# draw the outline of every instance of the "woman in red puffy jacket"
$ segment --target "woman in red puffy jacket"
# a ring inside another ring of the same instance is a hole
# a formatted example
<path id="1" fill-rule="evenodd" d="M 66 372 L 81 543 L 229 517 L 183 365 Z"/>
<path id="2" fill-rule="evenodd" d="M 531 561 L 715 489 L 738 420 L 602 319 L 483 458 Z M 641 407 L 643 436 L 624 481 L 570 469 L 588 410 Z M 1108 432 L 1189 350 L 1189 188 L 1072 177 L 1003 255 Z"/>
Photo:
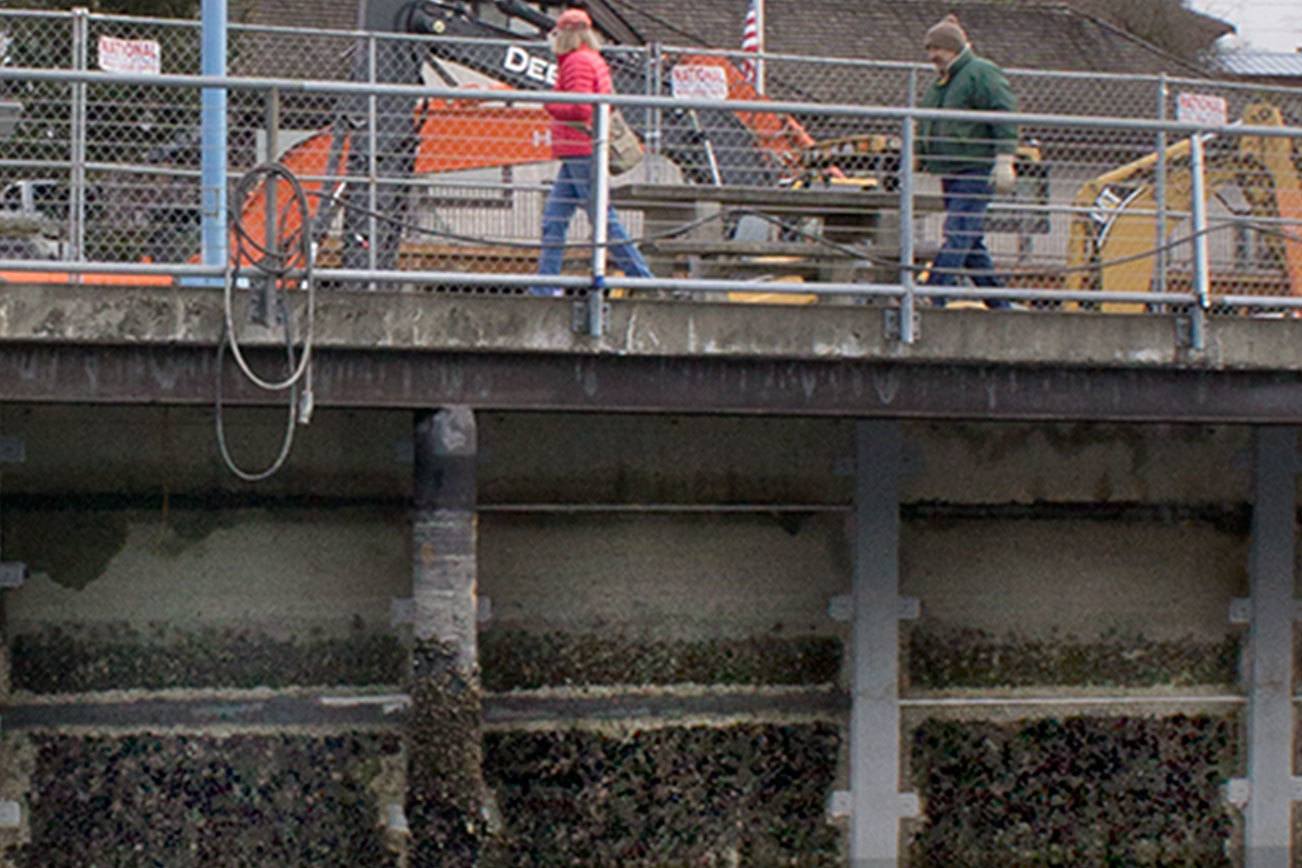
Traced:
<path id="1" fill-rule="evenodd" d="M 553 156 L 561 161 L 561 167 L 543 208 L 542 247 L 538 270 L 540 275 L 555 275 L 560 273 L 568 228 L 577 208 L 582 205 L 592 218 L 593 169 L 591 129 L 593 124 L 594 106 L 587 104 L 549 103 L 544 106 L 553 119 L 550 130 Z M 569 93 L 610 94 L 612 90 L 610 70 L 599 52 L 599 43 L 588 14 L 581 9 L 571 8 L 560 15 L 548 40 L 558 60 L 557 90 Z M 652 277 L 641 254 L 630 240 L 612 207 L 608 210 L 607 236 L 611 257 L 626 276 Z M 531 291 L 535 295 L 562 295 L 561 290 L 553 286 L 534 286 Z"/>

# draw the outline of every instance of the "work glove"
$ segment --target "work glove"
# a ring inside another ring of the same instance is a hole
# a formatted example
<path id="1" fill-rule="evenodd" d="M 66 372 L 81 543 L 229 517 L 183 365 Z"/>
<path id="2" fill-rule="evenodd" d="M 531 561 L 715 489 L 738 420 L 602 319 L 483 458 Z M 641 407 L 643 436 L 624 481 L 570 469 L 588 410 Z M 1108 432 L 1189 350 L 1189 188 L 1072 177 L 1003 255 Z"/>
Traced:
<path id="1" fill-rule="evenodd" d="M 998 154 L 995 159 L 993 174 L 993 183 L 995 191 L 1003 196 L 1014 192 L 1016 182 L 1016 174 L 1014 168 L 1014 154 Z"/>

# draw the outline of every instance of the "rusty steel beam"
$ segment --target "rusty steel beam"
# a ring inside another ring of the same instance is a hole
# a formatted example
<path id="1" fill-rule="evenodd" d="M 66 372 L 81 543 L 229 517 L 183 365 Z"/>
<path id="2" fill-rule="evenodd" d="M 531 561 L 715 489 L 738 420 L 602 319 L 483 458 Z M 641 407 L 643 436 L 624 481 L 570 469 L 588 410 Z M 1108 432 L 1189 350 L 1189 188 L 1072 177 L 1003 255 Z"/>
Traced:
<path id="1" fill-rule="evenodd" d="M 1285 371 L 1214 370 L 1193 368 L 929 363 L 872 360 L 769 360 L 737 357 L 713 358 L 330 349 L 316 352 L 314 377 L 316 406 L 346 408 L 425 408 L 458 404 L 476 409 L 817 415 L 853 417 L 1302 424 L 1302 375 Z M 212 348 L 175 346 L 112 346 L 81 344 L 0 344 L 0 402 L 203 405 L 214 401 L 216 357 Z M 239 376 L 227 358 L 223 399 L 230 405 L 281 405 L 284 395 L 260 391 Z M 283 350 L 251 350 L 253 365 L 270 377 L 284 366 Z"/>

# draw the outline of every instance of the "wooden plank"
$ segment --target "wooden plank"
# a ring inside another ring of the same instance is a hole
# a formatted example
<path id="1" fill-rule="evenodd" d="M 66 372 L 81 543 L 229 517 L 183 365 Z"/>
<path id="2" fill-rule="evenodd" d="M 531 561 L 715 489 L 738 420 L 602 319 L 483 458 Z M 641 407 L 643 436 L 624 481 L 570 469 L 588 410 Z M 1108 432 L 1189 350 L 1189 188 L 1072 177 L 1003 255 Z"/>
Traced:
<path id="1" fill-rule="evenodd" d="M 897 210 L 900 202 L 898 194 L 871 190 L 844 190 L 832 188 L 766 188 L 735 186 L 713 186 L 678 184 L 630 184 L 611 188 L 611 201 L 621 207 L 643 207 L 665 204 L 712 202 L 735 206 L 750 206 L 767 210 L 825 213 Z M 914 211 L 939 211 L 943 207 L 940 196 L 915 196 Z"/>
<path id="2" fill-rule="evenodd" d="M 838 247 L 810 242 L 744 241 L 728 240 L 716 241 L 689 239 L 668 239 L 644 243 L 643 249 L 648 252 L 683 255 L 774 256 L 790 256 L 813 257 L 825 259 L 857 259 L 868 255 L 867 251 L 852 252 Z"/>

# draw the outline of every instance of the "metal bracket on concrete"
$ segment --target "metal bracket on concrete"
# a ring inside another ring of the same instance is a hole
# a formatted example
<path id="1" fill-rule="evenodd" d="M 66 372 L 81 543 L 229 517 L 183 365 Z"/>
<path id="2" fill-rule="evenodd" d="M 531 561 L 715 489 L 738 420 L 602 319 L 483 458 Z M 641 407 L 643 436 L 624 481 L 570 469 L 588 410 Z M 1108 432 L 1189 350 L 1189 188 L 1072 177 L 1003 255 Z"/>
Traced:
<path id="1" fill-rule="evenodd" d="M 898 341 L 903 339 L 900 309 L 896 308 L 886 308 L 883 313 L 884 317 L 884 334 L 887 339 Z M 920 337 L 920 318 L 915 308 L 912 317 L 913 337 L 915 341 Z"/>
<path id="2" fill-rule="evenodd" d="M 0 801 L 0 828 L 4 828 L 11 829 L 20 827 L 22 818 L 22 814 L 21 807 L 18 802 L 11 800 Z"/>
<path id="3" fill-rule="evenodd" d="M 0 464 L 16 464 L 25 462 L 25 442 L 22 437 L 12 436 L 2 436 L 0 440 Z"/>
<path id="4" fill-rule="evenodd" d="M 25 562 L 0 562 L 0 589 L 15 589 L 23 586 L 28 575 Z"/>
<path id="5" fill-rule="evenodd" d="M 1234 625 L 1247 625 L 1251 623 L 1252 617 L 1252 603 L 1251 598 L 1232 598 L 1229 609 L 1229 622 Z M 1294 621 L 1302 621 L 1302 600 L 1294 600 Z"/>
<path id="6" fill-rule="evenodd" d="M 1251 795 L 1251 785 L 1249 780 L 1245 778 L 1234 778 L 1228 780 L 1221 788 L 1223 801 L 1241 811 L 1246 807 Z"/>
<path id="7" fill-rule="evenodd" d="M 825 811 L 827 818 L 831 820 L 848 819 L 853 814 L 854 795 L 848 790 L 835 790 L 829 794 L 826 802 Z M 898 794 L 897 816 L 902 819 L 912 819 L 922 816 L 921 801 L 916 793 L 906 792 Z"/>
<path id="8" fill-rule="evenodd" d="M 1227 780 L 1221 789 L 1223 801 L 1241 811 L 1245 809 L 1251 800 L 1252 788 L 1250 779 L 1240 777 Z M 1292 781 L 1292 801 L 1302 801 L 1302 778 L 1294 777 Z"/>
<path id="9" fill-rule="evenodd" d="M 852 622 L 854 612 L 853 595 L 836 595 L 829 599 L 827 611 L 829 618 L 838 622 Z M 901 620 L 917 620 L 921 614 L 921 602 L 917 597 L 900 596 L 898 602 L 897 617 Z"/>
<path id="10" fill-rule="evenodd" d="M 575 301 L 572 306 L 572 331 L 579 334 L 598 336 L 605 331 L 606 324 L 609 320 L 610 306 L 608 302 L 602 302 L 595 312 L 596 316 L 594 317 L 594 305 L 589 301 L 581 299 Z M 595 332 L 592 328 L 594 318 L 599 327 Z"/>
<path id="11" fill-rule="evenodd" d="M 1206 317 L 1202 309 L 1196 309 L 1192 315 L 1184 315 L 1178 316 L 1174 319 L 1175 341 L 1176 346 L 1180 348 L 1200 352 L 1205 349 L 1206 331 Z"/>
<path id="12" fill-rule="evenodd" d="M 1174 320 L 1175 342 L 1176 346 L 1180 348 L 1190 348 L 1193 343 L 1193 327 L 1192 320 L 1187 316 L 1176 316 Z"/>
<path id="13" fill-rule="evenodd" d="M 848 818 L 852 814 L 853 798 L 852 793 L 848 790 L 836 790 L 830 793 L 826 801 L 825 812 L 828 819 L 835 820 Z"/>

